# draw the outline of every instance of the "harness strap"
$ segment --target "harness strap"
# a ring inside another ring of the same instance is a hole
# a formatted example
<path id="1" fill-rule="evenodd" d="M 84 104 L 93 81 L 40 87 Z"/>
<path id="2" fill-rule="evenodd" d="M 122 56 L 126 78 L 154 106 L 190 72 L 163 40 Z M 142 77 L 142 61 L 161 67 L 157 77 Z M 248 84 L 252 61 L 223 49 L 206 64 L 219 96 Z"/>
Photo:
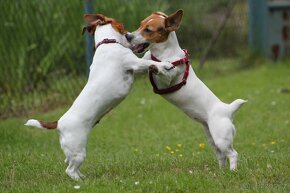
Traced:
<path id="1" fill-rule="evenodd" d="M 175 67 L 176 66 L 183 64 L 186 64 L 186 67 L 184 72 L 183 77 L 181 82 L 173 86 L 167 88 L 161 89 L 159 89 L 154 81 L 153 74 L 153 72 L 149 71 L 149 77 L 151 84 L 153 88 L 153 91 L 157 94 L 161 94 L 159 95 L 171 93 L 176 91 L 180 89 L 181 87 L 185 85 L 189 74 L 189 68 L 190 66 L 188 56 L 188 52 L 185 48 L 183 51 L 185 52 L 185 57 L 172 63 Z M 158 62 L 162 62 L 161 61 L 152 55 L 151 54 L 151 59 Z M 170 70 L 173 69 L 172 67 Z"/>

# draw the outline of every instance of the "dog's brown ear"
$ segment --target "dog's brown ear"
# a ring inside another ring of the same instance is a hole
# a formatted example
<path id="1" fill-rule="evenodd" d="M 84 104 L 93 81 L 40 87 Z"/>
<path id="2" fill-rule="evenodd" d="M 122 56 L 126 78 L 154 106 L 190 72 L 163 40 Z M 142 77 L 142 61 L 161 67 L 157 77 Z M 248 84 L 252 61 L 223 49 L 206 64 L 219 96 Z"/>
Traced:
<path id="1" fill-rule="evenodd" d="M 165 28 L 166 30 L 172 32 L 170 31 L 174 31 L 178 29 L 180 25 L 182 18 L 183 14 L 183 10 L 179 10 L 174 13 L 168 16 L 165 20 Z"/>
<path id="2" fill-rule="evenodd" d="M 86 32 L 84 31 L 88 31 L 91 35 L 95 35 L 94 34 L 96 27 L 95 25 L 91 25 L 83 27 L 82 31 L 82 35 Z"/>
<path id="3" fill-rule="evenodd" d="M 105 21 L 105 16 L 101 14 L 85 14 L 84 17 L 85 19 L 89 25 L 83 28 L 82 33 L 83 35 L 86 30 L 92 35 L 94 35 L 95 30 L 97 26 L 103 24 Z"/>
<path id="4" fill-rule="evenodd" d="M 84 17 L 87 22 L 91 25 L 95 25 L 101 22 L 104 22 L 105 20 L 105 16 L 101 14 L 85 14 Z"/>

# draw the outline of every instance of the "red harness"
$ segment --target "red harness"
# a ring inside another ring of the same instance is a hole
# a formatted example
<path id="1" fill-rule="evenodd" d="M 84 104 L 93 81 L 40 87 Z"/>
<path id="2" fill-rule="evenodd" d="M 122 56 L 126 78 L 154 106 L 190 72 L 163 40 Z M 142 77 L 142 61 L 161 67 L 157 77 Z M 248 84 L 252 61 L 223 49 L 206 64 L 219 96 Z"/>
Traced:
<path id="1" fill-rule="evenodd" d="M 185 85 L 188 77 L 190 64 L 189 65 L 188 52 L 185 48 L 183 51 L 185 52 L 185 57 L 172 63 L 174 66 L 174 67 L 182 64 L 186 64 L 186 67 L 184 72 L 183 77 L 181 82 L 175 85 L 168 88 L 160 89 L 157 86 L 154 81 L 153 74 L 153 72 L 151 71 L 149 71 L 149 78 L 153 88 L 153 91 L 157 94 L 161 94 L 159 95 L 171 93 L 176 91 L 180 89 L 181 87 Z M 152 55 L 151 54 L 151 59 L 158 62 L 162 62 L 161 61 Z"/>
<path id="2" fill-rule="evenodd" d="M 113 43 L 120 43 L 118 42 L 114 39 L 107 39 L 107 38 L 103 40 L 102 41 L 95 45 L 95 51 L 100 45 L 104 44 Z"/>

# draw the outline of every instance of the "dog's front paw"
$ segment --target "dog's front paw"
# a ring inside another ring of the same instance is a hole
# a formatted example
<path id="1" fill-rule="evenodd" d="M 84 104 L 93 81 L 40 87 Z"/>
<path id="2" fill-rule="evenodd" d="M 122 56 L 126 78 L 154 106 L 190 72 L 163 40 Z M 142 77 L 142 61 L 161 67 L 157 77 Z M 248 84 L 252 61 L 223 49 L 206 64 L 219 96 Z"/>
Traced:
<path id="1" fill-rule="evenodd" d="M 159 70 L 157 66 L 155 65 L 150 65 L 149 68 L 149 72 L 156 74 L 158 74 Z"/>
<path id="2" fill-rule="evenodd" d="M 160 66 L 159 73 L 165 75 L 167 75 L 171 69 L 172 70 L 174 67 L 175 69 L 175 66 L 168 62 L 163 62 L 162 66 Z"/>
<path id="3" fill-rule="evenodd" d="M 164 64 L 164 69 L 167 71 L 174 69 L 176 67 L 174 65 L 168 62 L 167 62 L 165 66 Z"/>

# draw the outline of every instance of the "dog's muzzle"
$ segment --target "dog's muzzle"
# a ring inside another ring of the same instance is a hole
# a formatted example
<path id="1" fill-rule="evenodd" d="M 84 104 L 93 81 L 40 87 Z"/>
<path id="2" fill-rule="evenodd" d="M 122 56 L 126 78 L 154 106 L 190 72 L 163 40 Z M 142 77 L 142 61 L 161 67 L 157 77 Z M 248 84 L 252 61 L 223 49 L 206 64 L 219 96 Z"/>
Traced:
<path id="1" fill-rule="evenodd" d="M 131 43 L 130 49 L 134 52 L 138 53 L 142 53 L 143 52 L 149 47 L 150 43 L 147 42 L 139 44 L 134 44 L 133 38 L 134 40 L 135 36 L 131 33 L 126 33 L 125 37 L 127 40 L 127 41 Z"/>
<path id="2" fill-rule="evenodd" d="M 144 43 L 142 44 L 132 45 L 130 48 L 133 52 L 140 53 L 144 52 L 146 49 L 147 48 L 148 48 L 150 44 L 148 43 Z"/>
<path id="3" fill-rule="evenodd" d="M 132 34 L 128 33 L 126 33 L 125 36 L 128 42 L 131 42 L 134 36 Z"/>

